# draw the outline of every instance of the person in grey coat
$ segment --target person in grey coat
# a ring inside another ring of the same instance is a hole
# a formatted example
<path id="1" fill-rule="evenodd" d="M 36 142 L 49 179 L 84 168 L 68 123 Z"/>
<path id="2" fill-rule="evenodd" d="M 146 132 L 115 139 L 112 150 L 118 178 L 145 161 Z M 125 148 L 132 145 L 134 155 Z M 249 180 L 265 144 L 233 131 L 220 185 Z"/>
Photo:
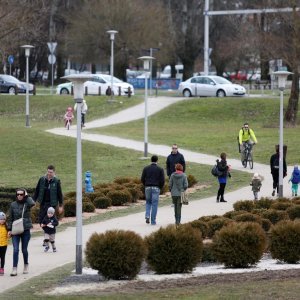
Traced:
<path id="1" fill-rule="evenodd" d="M 254 196 L 254 200 L 258 200 L 258 192 L 259 192 L 262 185 L 261 180 L 261 179 L 258 173 L 255 173 L 250 184 L 252 187 L 253 194 Z"/>
<path id="2" fill-rule="evenodd" d="M 183 166 L 179 163 L 175 165 L 175 172 L 172 173 L 169 182 L 169 189 L 171 193 L 172 199 L 173 205 L 174 203 L 175 221 L 175 225 L 179 225 L 181 221 L 181 210 L 182 206 L 181 199 L 181 192 L 186 191 L 188 187 L 188 182 L 186 174 L 183 171 Z"/>

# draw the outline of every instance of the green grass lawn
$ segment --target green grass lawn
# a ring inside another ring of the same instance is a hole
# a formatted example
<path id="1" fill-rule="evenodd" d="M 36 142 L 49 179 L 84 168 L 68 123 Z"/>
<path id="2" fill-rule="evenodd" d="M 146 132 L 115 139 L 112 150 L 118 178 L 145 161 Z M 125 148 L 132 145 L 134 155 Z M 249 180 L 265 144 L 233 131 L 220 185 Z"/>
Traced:
<path id="1" fill-rule="evenodd" d="M 254 150 L 254 160 L 268 165 L 271 154 L 275 151 L 274 145 L 279 143 L 279 98 L 196 98 L 191 100 L 177 103 L 148 118 L 149 136 L 149 143 L 169 145 L 176 143 L 182 148 L 209 154 L 218 155 L 223 151 L 228 154 L 228 159 L 233 158 L 239 158 L 237 143 L 237 138 L 238 132 L 244 122 L 248 121 L 255 132 L 258 142 Z M 139 120 L 128 123 L 116 125 L 103 128 L 88 130 L 91 132 L 95 132 L 103 134 L 114 135 L 139 140 L 143 140 L 143 120 Z M 288 146 L 287 163 L 292 165 L 299 163 L 299 155 L 298 142 L 300 137 L 298 120 L 298 126 L 294 128 L 284 128 L 284 143 Z M 287 99 L 285 99 L 285 107 L 287 104 Z"/>

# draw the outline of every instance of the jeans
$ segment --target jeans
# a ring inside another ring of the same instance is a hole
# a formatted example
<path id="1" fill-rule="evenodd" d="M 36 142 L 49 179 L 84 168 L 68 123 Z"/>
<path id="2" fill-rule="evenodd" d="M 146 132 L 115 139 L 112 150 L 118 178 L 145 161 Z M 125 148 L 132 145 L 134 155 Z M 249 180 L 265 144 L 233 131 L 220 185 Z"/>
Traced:
<path id="1" fill-rule="evenodd" d="M 151 219 L 151 224 L 154 225 L 156 224 L 156 219 L 158 204 L 160 192 L 160 189 L 157 187 L 147 187 L 145 188 L 146 204 L 146 209 L 145 218 L 147 218 Z"/>
<path id="2" fill-rule="evenodd" d="M 21 239 L 23 257 L 24 261 L 24 264 L 28 264 L 28 246 L 31 235 L 30 230 L 28 229 L 21 234 L 12 236 L 13 252 L 13 267 L 17 267 L 19 258 L 19 247 L 20 241 Z"/>
<path id="3" fill-rule="evenodd" d="M 172 201 L 174 205 L 175 219 L 175 224 L 180 224 L 181 220 L 181 211 L 182 205 L 181 200 L 181 196 L 172 196 Z"/>

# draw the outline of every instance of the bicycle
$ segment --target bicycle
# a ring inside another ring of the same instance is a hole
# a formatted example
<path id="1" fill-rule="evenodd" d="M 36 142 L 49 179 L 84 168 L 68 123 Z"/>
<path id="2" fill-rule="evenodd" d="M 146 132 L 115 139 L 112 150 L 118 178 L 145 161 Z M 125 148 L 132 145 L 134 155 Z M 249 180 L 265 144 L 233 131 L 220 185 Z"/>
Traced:
<path id="1" fill-rule="evenodd" d="M 246 143 L 244 143 L 244 159 L 242 163 L 245 169 L 247 167 L 247 163 L 249 163 L 250 170 L 251 169 L 253 169 L 253 159 L 252 148 L 254 144 Z"/>
<path id="2" fill-rule="evenodd" d="M 69 130 L 72 122 L 72 119 L 71 118 L 67 118 L 66 121 L 65 126 L 67 129 L 68 130 Z"/>

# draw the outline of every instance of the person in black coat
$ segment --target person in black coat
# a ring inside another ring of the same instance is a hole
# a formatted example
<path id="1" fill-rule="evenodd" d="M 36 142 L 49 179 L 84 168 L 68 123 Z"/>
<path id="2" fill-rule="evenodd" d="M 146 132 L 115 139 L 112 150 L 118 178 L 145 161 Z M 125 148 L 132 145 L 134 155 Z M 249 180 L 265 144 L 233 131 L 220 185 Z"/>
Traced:
<path id="1" fill-rule="evenodd" d="M 277 189 L 277 195 L 279 192 L 279 161 L 280 157 L 279 152 L 279 148 L 276 148 L 276 153 L 271 156 L 270 160 L 270 164 L 271 172 L 273 179 L 273 187 L 272 196 L 275 196 L 275 192 Z M 283 159 L 283 176 L 284 178 L 287 174 L 287 167 L 286 162 L 284 156 Z"/>
<path id="2" fill-rule="evenodd" d="M 176 171 L 175 169 L 175 165 L 179 163 L 180 164 L 183 166 L 183 172 L 185 172 L 185 161 L 184 156 L 180 153 L 178 152 L 178 148 L 177 144 L 173 144 L 172 146 L 172 150 L 171 154 L 167 157 L 166 166 L 167 171 L 167 175 L 170 179 L 170 176 Z"/>
<path id="3" fill-rule="evenodd" d="M 55 216 L 55 210 L 53 207 L 49 207 L 47 211 L 47 214 L 42 221 L 41 227 L 43 228 L 44 232 L 45 249 L 44 250 L 46 253 L 49 249 L 49 241 L 51 244 L 53 252 L 56 252 L 55 240 L 56 226 L 58 226 L 58 221 L 56 217 Z"/>

